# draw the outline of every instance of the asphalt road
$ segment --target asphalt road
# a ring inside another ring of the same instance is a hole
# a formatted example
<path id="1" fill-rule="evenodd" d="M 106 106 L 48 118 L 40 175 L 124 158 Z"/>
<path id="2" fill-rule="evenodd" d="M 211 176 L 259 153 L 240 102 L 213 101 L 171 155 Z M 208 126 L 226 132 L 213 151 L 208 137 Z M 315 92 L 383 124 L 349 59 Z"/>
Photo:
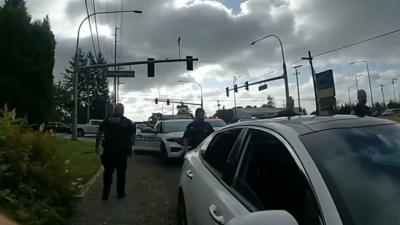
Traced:
<path id="1" fill-rule="evenodd" d="M 149 155 L 133 155 L 133 156 L 128 162 L 126 190 L 127 197 L 123 199 L 117 199 L 115 189 L 115 173 L 114 178 L 113 188 L 108 201 L 101 201 L 102 185 L 102 176 L 98 179 L 87 193 L 84 198 L 78 201 L 75 207 L 75 213 L 70 222 L 71 225 L 134 225 L 138 224 L 155 225 L 169 225 L 175 223 L 177 198 L 176 200 L 177 187 L 180 173 L 180 165 L 171 165 L 163 163 L 158 157 Z"/>

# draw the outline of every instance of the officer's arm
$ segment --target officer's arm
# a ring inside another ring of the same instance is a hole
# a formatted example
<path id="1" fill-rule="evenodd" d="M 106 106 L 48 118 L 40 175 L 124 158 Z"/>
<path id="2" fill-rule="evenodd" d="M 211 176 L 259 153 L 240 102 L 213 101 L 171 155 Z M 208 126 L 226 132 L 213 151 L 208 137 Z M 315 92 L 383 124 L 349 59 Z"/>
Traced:
<path id="1" fill-rule="evenodd" d="M 104 120 L 99 126 L 98 131 L 96 135 L 96 137 L 95 152 L 98 153 L 99 151 L 99 146 L 102 134 L 103 134 L 104 128 Z"/>

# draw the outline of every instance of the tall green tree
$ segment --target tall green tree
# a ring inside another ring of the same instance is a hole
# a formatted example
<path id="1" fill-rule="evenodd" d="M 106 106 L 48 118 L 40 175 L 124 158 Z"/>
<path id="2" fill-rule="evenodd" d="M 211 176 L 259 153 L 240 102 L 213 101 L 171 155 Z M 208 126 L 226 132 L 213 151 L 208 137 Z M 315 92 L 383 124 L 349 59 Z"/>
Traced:
<path id="1" fill-rule="evenodd" d="M 89 119 L 100 119 L 104 118 L 106 114 L 107 109 L 109 114 L 111 109 L 107 78 L 104 69 L 92 69 L 80 71 L 78 78 L 78 122 L 81 123 L 85 122 Z M 79 66 L 82 66 L 98 64 L 105 64 L 106 61 L 100 52 L 97 61 L 90 51 L 86 54 L 79 48 L 78 55 L 78 60 Z M 72 57 L 67 68 L 65 70 L 63 82 L 63 86 L 72 96 L 73 92 L 73 79 L 75 62 L 74 57 Z"/>
<path id="2" fill-rule="evenodd" d="M 29 122 L 40 122 L 46 120 L 50 115 L 53 105 L 52 89 L 53 87 L 53 77 L 52 72 L 54 65 L 55 39 L 50 27 L 49 19 L 47 16 L 41 21 L 36 21 L 32 23 L 23 0 L 6 0 L 3 6 L 0 6 L 0 73 L 0 105 L 7 104 L 11 107 L 16 109 L 17 116 L 27 118 Z"/>
<path id="3" fill-rule="evenodd" d="M 177 115 L 185 115 L 193 117 L 193 113 L 192 112 L 188 106 L 189 105 L 181 104 L 179 105 L 177 105 L 177 111 L 178 109 Z"/>

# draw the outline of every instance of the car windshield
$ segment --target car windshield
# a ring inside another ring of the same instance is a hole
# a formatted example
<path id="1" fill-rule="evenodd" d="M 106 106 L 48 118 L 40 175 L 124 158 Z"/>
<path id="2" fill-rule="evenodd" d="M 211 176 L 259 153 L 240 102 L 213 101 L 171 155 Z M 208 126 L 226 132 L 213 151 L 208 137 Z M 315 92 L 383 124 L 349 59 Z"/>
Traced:
<path id="1" fill-rule="evenodd" d="M 385 125 L 359 128 L 345 129 L 334 129 L 317 132 L 301 136 L 302 141 L 310 153 L 322 175 L 332 195 L 341 217 L 344 225 L 375 225 L 400 224 L 400 125 Z"/>
<path id="2" fill-rule="evenodd" d="M 180 132 L 184 131 L 185 130 L 187 125 L 191 122 L 193 121 L 189 120 L 183 120 L 181 121 L 172 121 L 164 122 L 162 127 L 163 129 L 162 133 Z"/>
<path id="3" fill-rule="evenodd" d="M 222 120 L 210 120 L 206 121 L 209 122 L 212 126 L 213 127 L 222 127 L 226 126 L 226 123 Z"/>

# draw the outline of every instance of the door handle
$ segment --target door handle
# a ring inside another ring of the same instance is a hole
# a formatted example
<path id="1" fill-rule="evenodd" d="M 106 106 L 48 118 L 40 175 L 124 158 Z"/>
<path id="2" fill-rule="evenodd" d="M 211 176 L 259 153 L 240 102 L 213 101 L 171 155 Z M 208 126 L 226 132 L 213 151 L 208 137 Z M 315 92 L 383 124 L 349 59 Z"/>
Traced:
<path id="1" fill-rule="evenodd" d="M 187 177 L 191 179 L 193 178 L 193 172 L 192 174 L 191 170 L 187 170 L 186 173 Z"/>
<path id="2" fill-rule="evenodd" d="M 217 224 L 222 225 L 224 224 L 224 217 L 222 216 L 218 216 L 216 215 L 217 207 L 213 204 L 209 206 L 209 213 L 212 218 Z"/>

